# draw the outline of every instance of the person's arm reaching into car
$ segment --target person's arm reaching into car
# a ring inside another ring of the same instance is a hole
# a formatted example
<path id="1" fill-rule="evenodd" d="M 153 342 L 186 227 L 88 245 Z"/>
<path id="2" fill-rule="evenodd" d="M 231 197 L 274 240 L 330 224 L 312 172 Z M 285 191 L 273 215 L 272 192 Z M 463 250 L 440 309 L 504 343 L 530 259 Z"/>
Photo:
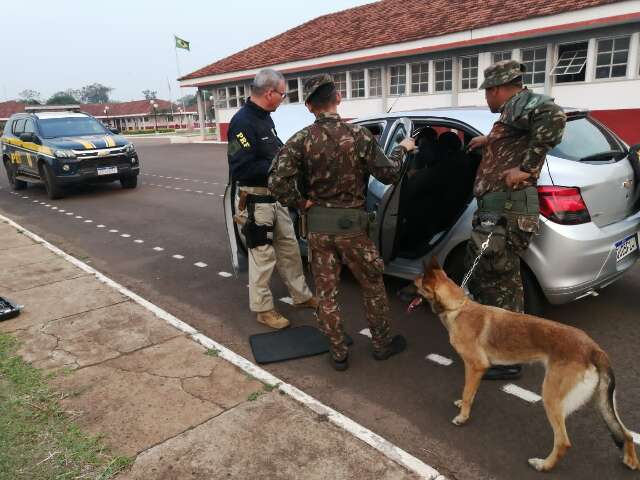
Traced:
<path id="1" fill-rule="evenodd" d="M 405 138 L 400 144 L 396 146 L 388 157 L 384 153 L 370 132 L 366 128 L 361 131 L 364 133 L 363 149 L 362 153 L 367 163 L 370 174 L 384 184 L 389 184 L 397 182 L 400 178 L 402 164 L 405 154 L 415 150 L 415 140 L 410 137 Z"/>

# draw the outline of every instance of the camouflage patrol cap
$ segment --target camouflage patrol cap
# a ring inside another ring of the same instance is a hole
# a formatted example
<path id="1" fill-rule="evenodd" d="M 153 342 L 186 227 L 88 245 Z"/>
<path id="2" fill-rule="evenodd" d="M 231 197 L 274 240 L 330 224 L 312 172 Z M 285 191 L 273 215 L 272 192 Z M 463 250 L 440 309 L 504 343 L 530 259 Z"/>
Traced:
<path id="1" fill-rule="evenodd" d="M 322 74 L 311 77 L 307 80 L 304 85 L 304 102 L 306 103 L 309 99 L 321 86 L 329 84 L 334 84 L 334 80 L 330 75 L 326 74 Z"/>
<path id="2" fill-rule="evenodd" d="M 521 77 L 526 70 L 526 66 L 515 60 L 502 60 L 490 66 L 484 70 L 484 76 L 485 78 L 479 89 L 485 89 L 501 85 L 508 83 L 518 77 Z"/>

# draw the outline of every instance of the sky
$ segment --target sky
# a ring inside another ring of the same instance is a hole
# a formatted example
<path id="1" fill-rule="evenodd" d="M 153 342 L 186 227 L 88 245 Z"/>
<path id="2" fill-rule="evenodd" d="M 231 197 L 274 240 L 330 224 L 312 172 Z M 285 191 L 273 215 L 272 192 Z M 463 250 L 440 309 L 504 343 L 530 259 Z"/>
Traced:
<path id="1" fill-rule="evenodd" d="M 190 42 L 191 51 L 178 50 L 179 72 L 184 75 L 318 16 L 369 3 L 373 0 L 326 0 L 311 2 L 300 0 L 250 0 L 234 1 L 206 0 L 110 0 L 103 2 L 84 0 L 33 0 L 27 5 L 17 2 L 4 2 L 0 14 L 0 42 L 4 47 L 3 61 L 0 67 L 0 101 L 17 99 L 20 91 L 31 89 L 40 92 L 42 101 L 48 99 L 53 93 L 71 88 L 77 89 L 96 82 L 113 88 L 110 98 L 121 101 L 145 98 L 141 92 L 147 89 L 157 91 L 158 98 L 169 99 L 169 82 L 172 100 L 196 90 L 177 87 L 178 74 L 173 34 Z"/>

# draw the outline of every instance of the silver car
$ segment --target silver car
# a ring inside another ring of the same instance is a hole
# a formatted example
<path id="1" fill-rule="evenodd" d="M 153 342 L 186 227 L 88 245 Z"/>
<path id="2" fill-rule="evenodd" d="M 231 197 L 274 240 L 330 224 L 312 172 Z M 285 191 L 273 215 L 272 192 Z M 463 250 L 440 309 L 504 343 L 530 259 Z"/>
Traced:
<path id="1" fill-rule="evenodd" d="M 640 167 L 636 158 L 630 159 L 628 146 L 610 130 L 589 116 L 588 112 L 567 110 L 568 121 L 562 143 L 550 151 L 538 182 L 541 215 L 540 227 L 522 261 L 526 309 L 530 312 L 540 312 L 546 301 L 560 305 L 592 294 L 615 281 L 637 261 L 640 223 L 639 181 Z M 371 176 L 367 196 L 367 210 L 376 212 L 377 224 L 373 237 L 385 262 L 387 275 L 411 279 L 422 273 L 424 258 L 435 255 L 454 279 L 460 280 L 464 273 L 465 244 L 470 236 L 472 215 L 477 206 L 472 193 L 473 177 L 481 159 L 481 152 L 466 152 L 465 147 L 474 136 L 488 134 L 497 117 L 486 108 L 468 107 L 392 113 L 358 119 L 353 121 L 370 129 L 387 154 L 407 135 L 418 135 L 429 126 L 440 136 L 436 142 L 458 138 L 460 150 L 455 153 L 459 166 L 426 182 L 430 187 L 421 190 L 415 183 L 416 162 L 409 155 L 405 162 L 402 181 L 395 185 L 384 185 Z M 225 212 L 235 270 L 241 268 L 246 250 L 242 238 L 233 222 L 234 198 L 233 186 L 229 184 L 225 197 Z M 306 252 L 306 245 L 301 241 L 302 250 Z M 422 177 L 429 177 L 426 169 Z"/>

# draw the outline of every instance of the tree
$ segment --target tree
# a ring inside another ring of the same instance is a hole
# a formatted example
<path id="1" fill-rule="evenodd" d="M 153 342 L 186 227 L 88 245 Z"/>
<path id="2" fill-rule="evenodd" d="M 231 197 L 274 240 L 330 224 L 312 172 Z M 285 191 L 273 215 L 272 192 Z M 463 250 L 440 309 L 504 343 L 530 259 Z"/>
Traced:
<path id="1" fill-rule="evenodd" d="M 31 89 L 27 89 L 19 92 L 19 97 L 20 101 L 30 105 L 37 105 L 41 104 L 40 92 Z"/>
<path id="2" fill-rule="evenodd" d="M 157 99 L 157 91 L 152 91 L 148 89 L 143 91 L 142 92 L 146 100 L 153 100 Z"/>
<path id="3" fill-rule="evenodd" d="M 72 89 L 67 89 L 67 90 L 54 93 L 46 102 L 47 105 L 66 105 L 75 104 L 79 103 L 80 91 Z"/>
<path id="4" fill-rule="evenodd" d="M 84 103 L 109 103 L 109 94 L 113 89 L 113 88 L 105 86 L 99 83 L 94 83 L 94 84 L 82 87 L 80 90 L 80 100 Z"/>
<path id="5" fill-rule="evenodd" d="M 197 104 L 197 100 L 195 95 L 189 94 L 186 95 L 178 99 L 178 104 L 182 106 L 183 104 L 188 107 L 188 106 L 192 106 Z"/>

